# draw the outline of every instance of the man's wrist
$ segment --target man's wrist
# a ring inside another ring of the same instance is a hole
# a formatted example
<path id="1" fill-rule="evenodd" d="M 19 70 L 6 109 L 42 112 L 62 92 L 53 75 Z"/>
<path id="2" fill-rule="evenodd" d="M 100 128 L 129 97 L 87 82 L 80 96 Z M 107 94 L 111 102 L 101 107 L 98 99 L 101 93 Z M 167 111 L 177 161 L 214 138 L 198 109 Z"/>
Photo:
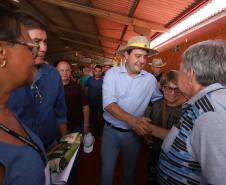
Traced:
<path id="1" fill-rule="evenodd" d="M 133 118 L 132 120 L 131 118 L 130 125 L 130 126 L 134 127 L 133 128 L 137 126 L 138 122 L 138 119 L 137 118 Z"/>
<path id="2" fill-rule="evenodd" d="M 84 127 L 90 127 L 90 124 L 84 124 Z"/>

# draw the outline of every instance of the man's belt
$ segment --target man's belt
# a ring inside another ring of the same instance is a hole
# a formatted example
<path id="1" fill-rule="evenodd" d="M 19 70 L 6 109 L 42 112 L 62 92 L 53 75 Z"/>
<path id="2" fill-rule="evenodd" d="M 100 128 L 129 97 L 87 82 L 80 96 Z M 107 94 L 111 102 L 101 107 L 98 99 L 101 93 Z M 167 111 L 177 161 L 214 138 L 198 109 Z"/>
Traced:
<path id="1" fill-rule="evenodd" d="M 106 124 L 110 127 L 118 131 L 123 132 L 129 132 L 133 130 L 131 129 L 124 129 L 113 126 L 112 124 L 106 121 Z"/>

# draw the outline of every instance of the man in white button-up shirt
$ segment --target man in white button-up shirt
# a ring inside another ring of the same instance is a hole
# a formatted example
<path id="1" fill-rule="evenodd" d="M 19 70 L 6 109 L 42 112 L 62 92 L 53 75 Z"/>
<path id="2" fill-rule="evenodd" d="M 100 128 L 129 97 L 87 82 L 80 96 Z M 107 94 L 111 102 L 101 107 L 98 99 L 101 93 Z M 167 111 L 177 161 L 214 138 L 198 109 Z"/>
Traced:
<path id="1" fill-rule="evenodd" d="M 101 185 L 111 185 L 113 181 L 114 169 L 119 151 L 121 150 L 123 156 L 124 174 L 123 185 L 136 185 L 136 167 L 138 159 L 142 137 L 136 134 L 133 130 L 134 129 L 141 135 L 145 135 L 149 131 L 149 119 L 144 117 L 145 111 L 150 101 L 153 102 L 162 97 L 162 95 L 159 90 L 155 77 L 151 74 L 143 70 L 146 63 L 146 59 L 150 55 L 158 52 L 149 48 L 149 43 L 146 37 L 142 36 L 134 37 L 129 40 L 127 46 L 124 46 L 118 49 L 118 54 L 126 58 L 126 62 L 122 67 L 118 67 L 108 70 L 105 76 L 103 86 L 103 100 L 104 118 L 106 122 L 103 133 L 101 150 L 102 160 L 102 170 Z"/>

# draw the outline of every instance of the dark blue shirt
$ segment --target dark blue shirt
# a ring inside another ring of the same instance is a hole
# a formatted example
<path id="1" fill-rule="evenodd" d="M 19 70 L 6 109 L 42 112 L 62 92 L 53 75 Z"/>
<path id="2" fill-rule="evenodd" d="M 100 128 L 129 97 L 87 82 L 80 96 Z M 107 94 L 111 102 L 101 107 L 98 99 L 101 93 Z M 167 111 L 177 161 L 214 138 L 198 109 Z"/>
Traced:
<path id="1" fill-rule="evenodd" d="M 8 143 L 2 142 L 0 142 L 0 146 L 1 150 L 0 155 L 0 163 L 4 164 L 5 168 L 5 177 L 3 183 L 4 184 L 16 185 L 21 184 L 26 185 L 30 184 L 41 185 L 45 184 L 45 178 L 44 168 L 45 168 L 42 160 L 38 151 L 37 151 L 32 147 L 26 143 L 22 145 L 13 145 Z M 25 126 L 23 126 L 28 134 L 26 139 L 27 139 L 32 142 L 33 141 L 36 143 L 44 154 L 45 160 L 45 162 L 47 162 L 47 158 L 46 157 L 44 148 L 40 139 Z M 31 137 L 28 136 L 30 135 Z"/>
<path id="2" fill-rule="evenodd" d="M 160 83 L 161 76 L 162 78 L 163 73 L 159 74 L 161 75 L 156 76 L 152 73 L 156 79 L 158 83 L 159 81 Z"/>
<path id="3" fill-rule="evenodd" d="M 152 73 L 156 79 L 158 83 L 159 84 L 160 84 L 160 80 L 161 78 L 164 74 L 162 71 L 161 74 L 157 76 L 154 75 L 154 73 Z M 161 89 L 160 92 L 164 95 L 163 91 Z"/>
<path id="4" fill-rule="evenodd" d="M 101 94 L 103 81 L 102 76 L 100 79 L 96 80 L 95 77 L 91 77 L 87 79 L 86 87 L 90 88 L 88 90 L 87 100 L 88 98 L 89 105 L 94 106 L 99 106 L 101 102 Z"/>
<path id="5" fill-rule="evenodd" d="M 25 87 L 18 88 L 11 93 L 8 103 L 9 108 L 14 112 L 23 123 L 41 139 L 44 145 L 48 144 L 56 137 L 57 131 L 57 126 L 63 124 L 67 123 L 65 98 L 64 95 L 64 89 L 61 77 L 58 71 L 53 67 L 44 63 L 39 66 L 34 81 L 38 88 L 43 100 L 43 104 L 39 104 L 34 97 L 34 93 L 30 90 L 30 85 L 23 86 Z"/>

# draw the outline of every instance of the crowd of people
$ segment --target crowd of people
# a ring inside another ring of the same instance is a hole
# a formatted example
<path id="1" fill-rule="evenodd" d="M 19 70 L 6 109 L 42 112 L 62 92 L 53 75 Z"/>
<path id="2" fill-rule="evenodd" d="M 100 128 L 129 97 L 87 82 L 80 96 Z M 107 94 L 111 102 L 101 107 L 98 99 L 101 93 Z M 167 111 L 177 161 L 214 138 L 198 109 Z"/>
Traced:
<path id="1" fill-rule="evenodd" d="M 149 47 L 149 42 L 145 36 L 138 36 L 130 38 L 126 46 L 120 47 L 117 51 L 118 55 L 125 57 L 126 61 L 121 67 L 114 67 L 110 62 L 105 62 L 104 66 L 96 65 L 91 74 L 91 69 L 84 66 L 79 66 L 79 82 L 74 81 L 70 63 L 66 61 L 58 61 L 56 67 L 44 63 L 45 54 L 47 50 L 47 41 L 48 25 L 39 17 L 25 10 L 10 11 L 5 8 L 0 7 L 0 111 L 0 184 L 9 185 L 17 184 L 52 185 L 46 153 L 58 144 L 60 138 L 67 133 L 78 132 L 85 135 L 91 132 L 91 123 L 95 124 L 93 134 L 96 139 L 101 139 L 101 155 L 102 159 L 101 180 L 101 185 L 113 185 L 114 170 L 118 155 L 121 150 L 123 161 L 123 185 L 132 185 L 139 184 L 136 179 L 136 168 L 138 161 L 141 143 L 144 138 L 149 146 L 149 158 L 147 174 L 147 185 L 168 184 L 224 184 L 226 178 L 223 173 L 226 168 L 225 132 L 226 126 L 226 101 L 224 97 L 226 93 L 226 42 L 222 40 L 207 40 L 190 46 L 183 54 L 179 70 L 162 71 L 162 67 L 166 65 L 160 58 L 155 58 L 150 64 L 152 68 L 152 74 L 143 69 L 149 56 L 158 53 Z M 75 185 L 78 173 L 79 160 L 82 147 L 80 147 L 70 173 L 67 183 L 69 185 Z M 145 116 L 148 105 L 151 113 Z M 100 129 L 103 122 L 103 131 Z"/>

